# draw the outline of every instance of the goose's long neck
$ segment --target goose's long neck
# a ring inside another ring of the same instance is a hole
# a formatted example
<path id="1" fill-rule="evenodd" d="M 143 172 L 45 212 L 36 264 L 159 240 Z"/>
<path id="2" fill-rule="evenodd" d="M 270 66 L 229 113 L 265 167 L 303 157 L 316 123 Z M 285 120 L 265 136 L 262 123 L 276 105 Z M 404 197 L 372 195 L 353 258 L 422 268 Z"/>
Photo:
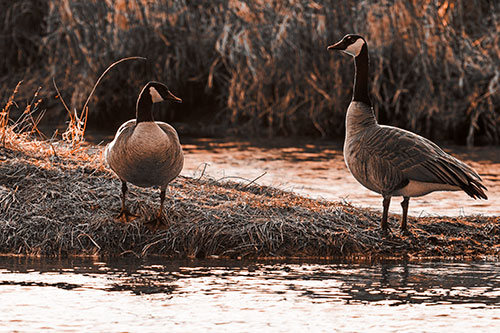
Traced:
<path id="1" fill-rule="evenodd" d="M 364 103 L 371 107 L 371 102 L 369 98 L 368 91 L 368 63 L 369 65 L 368 50 L 366 44 L 364 44 L 359 55 L 355 57 L 355 75 L 353 96 L 352 100 Z"/>
<path id="2" fill-rule="evenodd" d="M 153 103 L 150 94 L 146 92 L 142 91 L 140 95 L 137 102 L 136 109 L 136 124 L 137 124 L 141 122 L 153 121 L 152 110 Z"/>
<path id="3" fill-rule="evenodd" d="M 368 51 L 366 45 L 363 45 L 361 51 L 358 56 L 355 57 L 355 73 L 353 97 L 347 112 L 346 119 L 346 139 L 355 136 L 360 133 L 364 133 L 369 127 L 377 125 L 377 122 L 371 106 L 371 102 L 368 93 Z"/>

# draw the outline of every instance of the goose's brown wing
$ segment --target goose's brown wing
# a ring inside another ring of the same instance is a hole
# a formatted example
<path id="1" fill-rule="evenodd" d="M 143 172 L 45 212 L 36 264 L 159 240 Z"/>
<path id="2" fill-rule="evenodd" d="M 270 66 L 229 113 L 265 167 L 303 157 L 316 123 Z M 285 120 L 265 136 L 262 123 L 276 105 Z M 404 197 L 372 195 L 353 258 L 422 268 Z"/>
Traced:
<path id="1" fill-rule="evenodd" d="M 123 145 L 124 146 L 127 140 L 132 134 L 136 123 L 135 118 L 122 124 L 117 131 L 114 138 L 112 142 L 108 144 L 105 150 L 105 159 L 108 164 L 113 168 L 113 157 L 114 153 L 118 152 L 124 149 Z"/>
<path id="2" fill-rule="evenodd" d="M 484 192 L 486 188 L 481 182 L 480 176 L 469 166 L 450 155 L 446 153 L 434 143 L 427 139 L 411 132 L 390 126 L 377 126 L 376 129 L 367 134 L 364 141 L 365 145 L 364 149 L 377 158 L 385 161 L 386 167 L 394 168 L 393 172 L 399 171 L 403 177 L 408 181 L 413 180 L 423 182 L 441 184 L 447 184 L 459 187 L 469 195 L 474 198 L 487 198 Z M 398 186 L 405 186 L 404 182 L 398 179 L 397 183 L 392 184 L 394 190 L 398 189 Z"/>

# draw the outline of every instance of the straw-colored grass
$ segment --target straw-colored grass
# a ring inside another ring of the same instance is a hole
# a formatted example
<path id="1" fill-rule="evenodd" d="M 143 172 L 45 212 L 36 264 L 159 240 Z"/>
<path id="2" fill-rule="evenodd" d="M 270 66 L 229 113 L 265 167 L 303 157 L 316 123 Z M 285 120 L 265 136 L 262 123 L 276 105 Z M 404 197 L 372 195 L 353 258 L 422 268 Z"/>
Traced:
<path id="1" fill-rule="evenodd" d="M 90 104 L 88 125 L 114 128 L 133 115 L 138 90 L 145 82 L 154 79 L 165 82 L 185 103 L 158 112 L 159 118 L 190 123 L 191 133 L 221 135 L 270 136 L 274 135 L 339 137 L 343 135 L 344 114 L 351 95 L 353 64 L 350 58 L 327 52 L 325 47 L 351 32 L 363 34 L 369 42 L 371 61 L 371 94 L 376 112 L 382 123 L 403 127 L 436 140 L 451 140 L 463 144 L 498 144 L 500 140 L 500 2 L 483 0 L 350 1 L 333 1 L 292 0 L 282 1 L 218 0 L 205 2 L 191 1 L 138 1 L 116 0 L 96 1 L 48 0 L 46 7 L 33 0 L 0 3 L 0 38 L 8 47 L 1 47 L 0 68 L 0 100 L 4 101 L 17 82 L 23 78 L 25 89 L 19 93 L 25 98 L 41 84 L 45 106 L 49 107 L 47 120 L 64 121 L 67 112 L 52 98 L 55 94 L 51 80 L 55 78 L 69 104 L 79 111 L 101 71 L 117 59 L 134 55 L 148 58 L 148 63 L 130 62 L 104 81 Z"/>
<path id="2" fill-rule="evenodd" d="M 248 183 L 220 182 L 208 178 L 197 179 L 178 177 L 170 186 L 165 205 L 167 227 L 153 232 L 144 225 L 156 212 L 159 204 L 158 190 L 131 187 L 128 199 L 131 210 L 141 216 L 127 224 L 114 219 L 120 208 L 120 182 L 104 164 L 102 157 L 103 147 L 52 140 L 40 140 L 33 138 L 32 131 L 18 131 L 15 123 L 0 128 L 0 132 L 5 133 L 5 142 L 0 147 L 0 253 L 13 254 L 58 256 L 75 255 L 129 255 L 144 256 L 153 254 L 174 257 L 205 257 L 214 256 L 239 257 L 405 257 L 415 258 L 435 256 L 446 257 L 477 257 L 483 255 L 498 255 L 500 240 L 500 217 L 473 216 L 456 218 L 409 218 L 409 224 L 412 236 L 401 236 L 397 230 L 392 236 L 382 237 L 379 231 L 380 213 L 339 203 L 310 199 L 276 189 Z M 399 216 L 391 216 L 391 223 L 396 230 Z"/>
<path id="3" fill-rule="evenodd" d="M 201 257 L 212 256 L 245 257 L 354 257 L 402 256 L 417 257 L 442 256 L 451 257 L 497 255 L 500 242 L 499 217 L 422 218 L 418 219 L 410 218 L 411 237 L 400 236 L 398 230 L 389 238 L 382 237 L 379 231 L 380 213 L 339 203 L 308 199 L 272 188 L 203 179 L 179 178 L 172 183 L 165 207 L 169 225 L 166 229 L 153 232 L 142 224 L 154 215 L 159 203 L 158 191 L 132 187 L 129 197 L 130 208 L 142 217 L 126 224 L 114 219 L 120 207 L 120 183 L 102 163 L 100 158 L 101 148 L 89 147 L 71 153 L 71 147 L 60 143 L 31 141 L 21 143 L 22 149 L 8 145 L 0 149 L 0 252 L 33 255 L 118 255 L 133 254 L 139 256 L 155 254 L 177 257 Z M 398 223 L 396 215 L 391 221 L 396 229 Z"/>

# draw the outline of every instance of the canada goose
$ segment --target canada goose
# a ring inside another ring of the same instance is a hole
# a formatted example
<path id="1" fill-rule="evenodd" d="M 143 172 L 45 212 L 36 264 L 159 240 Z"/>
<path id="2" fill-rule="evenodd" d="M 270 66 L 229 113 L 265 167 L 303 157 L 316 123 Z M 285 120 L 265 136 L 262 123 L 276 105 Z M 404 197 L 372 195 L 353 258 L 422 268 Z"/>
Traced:
<path id="1" fill-rule="evenodd" d="M 136 118 L 123 123 L 118 130 L 112 142 L 105 149 L 105 159 L 111 169 L 115 172 L 122 182 L 122 208 L 117 218 L 124 218 L 126 222 L 130 216 L 135 216 L 127 210 L 125 202 L 128 182 L 141 187 L 149 187 L 158 186 L 160 190 L 160 206 L 157 218 L 157 226 L 161 219 L 166 188 L 171 181 L 178 176 L 183 167 L 184 157 L 177 133 L 173 127 L 166 123 L 153 120 L 152 109 L 153 104 L 167 100 L 182 103 L 181 99 L 173 95 L 165 85 L 159 82 L 152 81 L 146 84 L 139 95 L 136 106 Z"/>
<path id="2" fill-rule="evenodd" d="M 423 137 L 403 129 L 378 124 L 373 112 L 368 94 L 368 66 L 369 60 L 367 43 L 361 35 L 348 34 L 340 41 L 328 47 L 328 50 L 339 50 L 353 57 L 355 64 L 355 74 L 353 96 L 346 115 L 346 132 L 344 146 L 344 159 L 349 170 L 356 180 L 367 188 L 383 195 L 383 210 L 381 226 L 383 232 L 387 234 L 388 228 L 387 220 L 390 201 L 392 196 L 403 196 L 402 209 L 401 231 L 407 234 L 407 218 L 409 198 L 422 196 L 434 191 L 451 191 L 462 190 L 474 199 L 479 198 L 488 199 L 484 192 L 486 188 L 481 182 L 480 176 L 469 166 L 446 153 L 434 143 Z"/>

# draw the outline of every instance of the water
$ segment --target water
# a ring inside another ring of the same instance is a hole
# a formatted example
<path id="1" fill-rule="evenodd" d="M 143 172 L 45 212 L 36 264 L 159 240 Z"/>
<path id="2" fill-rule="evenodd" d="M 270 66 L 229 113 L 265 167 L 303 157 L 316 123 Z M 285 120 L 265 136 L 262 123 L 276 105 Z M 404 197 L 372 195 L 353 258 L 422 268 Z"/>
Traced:
<path id="1" fill-rule="evenodd" d="M 433 262 L 417 263 L 395 262 L 364 263 L 331 261 L 307 262 L 198 260 L 173 261 L 159 258 L 100 261 L 89 259 L 73 259 L 59 260 L 0 257 L 0 331 L 50 331 L 153 332 L 233 331 L 244 332 L 266 331 L 281 332 L 310 331 L 407 331 L 498 332 L 500 325 L 500 262 Z"/>
<path id="2" fill-rule="evenodd" d="M 307 140 L 297 141 L 279 139 L 263 142 L 235 141 L 208 139 L 184 139 L 185 161 L 184 168 L 181 174 L 190 177 L 210 176 L 216 179 L 225 179 L 248 183 L 253 181 L 257 184 L 272 186 L 314 198 L 321 198 L 332 201 L 347 201 L 356 206 L 382 210 L 382 199 L 380 195 L 361 186 L 348 171 L 343 160 L 342 142 L 308 142 Z M 423 197 L 411 199 L 409 209 L 410 216 L 456 216 L 481 214 L 486 215 L 500 215 L 500 147 L 475 147 L 471 149 L 456 147 L 445 147 L 446 151 L 470 165 L 480 174 L 487 188 L 488 200 L 474 200 L 461 191 L 453 192 L 435 192 Z M 400 198 L 394 198 L 391 204 L 391 213 L 401 214 Z"/>
<path id="3" fill-rule="evenodd" d="M 275 187 L 313 198 L 348 202 L 355 206 L 382 210 L 382 199 L 380 195 L 365 188 L 356 181 L 349 172 L 343 159 L 343 141 L 315 141 L 311 139 L 297 139 L 275 138 L 268 140 L 237 140 L 181 137 L 181 141 L 185 155 L 185 162 L 181 175 L 195 178 L 204 177 L 270 186 Z M 500 146 L 474 147 L 470 149 L 458 146 L 441 146 L 449 153 L 471 166 L 479 173 L 488 189 L 487 194 L 488 200 L 474 200 L 461 191 L 453 192 L 434 192 L 422 197 L 410 199 L 409 216 L 433 216 L 496 215 L 500 215 L 500 150 Z M 86 134 L 86 138 L 91 143 L 104 145 L 112 140 L 113 136 L 94 133 Z M 400 198 L 393 198 L 389 212 L 397 214 L 401 213 Z"/>

